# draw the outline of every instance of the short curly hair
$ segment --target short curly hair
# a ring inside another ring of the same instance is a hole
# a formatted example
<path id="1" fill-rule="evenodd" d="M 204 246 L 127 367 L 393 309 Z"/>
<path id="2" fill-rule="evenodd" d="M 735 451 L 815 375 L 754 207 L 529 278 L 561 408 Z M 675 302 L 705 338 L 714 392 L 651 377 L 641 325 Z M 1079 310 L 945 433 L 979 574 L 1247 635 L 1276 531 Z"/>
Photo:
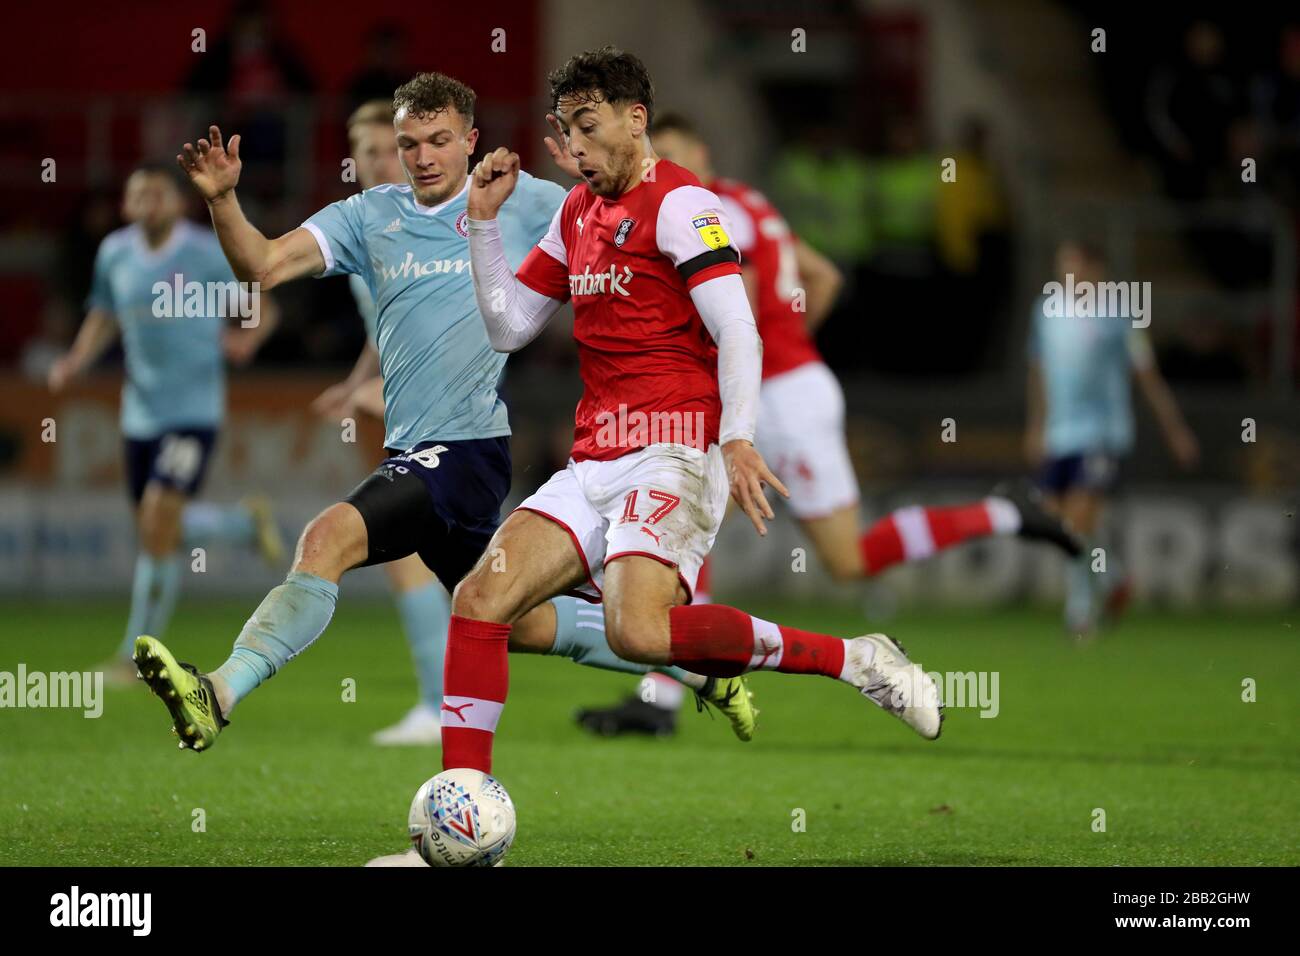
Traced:
<path id="1" fill-rule="evenodd" d="M 640 103 L 646 108 L 648 124 L 652 122 L 654 113 L 654 85 L 647 69 L 639 58 L 614 46 L 606 46 L 599 49 L 575 55 L 548 76 L 552 105 L 557 104 L 561 97 L 571 97 L 583 102 L 608 102 L 612 105 Z"/>
<path id="2" fill-rule="evenodd" d="M 409 114 L 419 117 L 427 116 L 453 108 L 465 118 L 467 123 L 472 125 L 476 97 L 474 91 L 467 85 L 447 75 L 435 72 L 421 72 L 395 90 L 392 105 L 394 114 L 404 110 Z"/>

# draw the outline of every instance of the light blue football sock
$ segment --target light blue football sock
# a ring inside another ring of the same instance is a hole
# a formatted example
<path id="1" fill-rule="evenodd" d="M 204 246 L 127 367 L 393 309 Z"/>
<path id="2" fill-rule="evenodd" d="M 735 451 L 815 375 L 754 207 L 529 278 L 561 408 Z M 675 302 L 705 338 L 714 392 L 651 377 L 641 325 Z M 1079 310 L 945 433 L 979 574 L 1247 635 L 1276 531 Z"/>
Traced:
<path id="1" fill-rule="evenodd" d="M 547 654 L 568 658 L 581 665 L 607 670 L 642 675 L 653 670 L 667 675 L 688 686 L 700 686 L 703 679 L 674 666 L 655 666 L 623 660 L 610 649 L 605 636 L 603 608 L 573 597 L 561 596 L 551 600 L 556 612 L 556 632 L 554 644 Z"/>
<path id="2" fill-rule="evenodd" d="M 396 594 L 395 598 L 417 676 L 420 701 L 431 706 L 436 710 L 440 709 L 443 690 L 444 659 L 450 616 L 450 604 L 446 593 L 438 582 L 432 581 L 426 585 Z"/>
<path id="3" fill-rule="evenodd" d="M 338 598 L 338 585 L 307 572 L 290 572 L 284 583 L 271 590 L 244 626 L 227 661 L 209 675 L 225 683 L 237 702 L 275 674 L 283 665 L 303 651 L 321 635 L 332 617 Z"/>
<path id="4" fill-rule="evenodd" d="M 131 604 L 125 633 L 119 649 L 120 656 L 131 658 L 136 637 L 143 635 L 161 637 L 166 630 L 174 610 L 179 592 L 183 559 L 177 554 L 157 558 L 141 551 L 137 558 L 133 580 Z"/>
<path id="5" fill-rule="evenodd" d="M 1110 572 L 1093 572 L 1092 567 L 1092 550 L 1090 546 L 1085 548 L 1084 552 L 1068 564 L 1066 578 L 1065 624 L 1068 629 L 1088 630 L 1096 625 L 1096 595 L 1101 589 L 1096 578 L 1103 577 Z"/>
<path id="6" fill-rule="evenodd" d="M 246 506 L 235 504 L 218 504 L 206 502 L 191 502 L 186 505 L 182 514 L 182 534 L 186 549 L 211 543 L 250 545 L 256 541 L 256 529 L 253 514 Z"/>

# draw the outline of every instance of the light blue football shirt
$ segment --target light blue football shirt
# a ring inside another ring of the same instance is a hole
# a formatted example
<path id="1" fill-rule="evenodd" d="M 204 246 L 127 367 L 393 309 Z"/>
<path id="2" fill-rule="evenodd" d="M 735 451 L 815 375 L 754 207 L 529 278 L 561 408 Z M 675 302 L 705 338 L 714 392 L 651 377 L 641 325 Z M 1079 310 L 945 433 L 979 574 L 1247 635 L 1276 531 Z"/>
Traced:
<path id="1" fill-rule="evenodd" d="M 365 280 L 375 305 L 374 337 L 380 356 L 385 406 L 386 447 L 407 450 L 423 442 L 497 437 L 510 434 L 506 408 L 496 391 L 507 356 L 492 349 L 474 297 L 466 223 L 468 181 L 456 197 L 432 208 L 417 204 L 409 185 L 382 184 L 330 205 L 303 223 L 314 234 L 327 265 L 323 275 L 354 274 Z M 515 269 L 546 232 L 566 193 L 560 186 L 521 172 L 515 190 L 497 214 L 507 259 Z"/>
<path id="2" fill-rule="evenodd" d="M 1029 356 L 1041 364 L 1046 405 L 1044 438 L 1047 453 L 1054 457 L 1101 452 L 1121 454 L 1131 450 L 1134 436 L 1131 377 L 1134 368 L 1148 365 L 1151 354 L 1145 336 L 1128 317 L 1063 315 L 1047 315 L 1045 297 L 1036 302 L 1031 319 Z"/>
<path id="3" fill-rule="evenodd" d="M 236 280 L 214 235 L 208 230 L 181 219 L 161 248 L 149 249 L 142 228 L 133 224 L 106 235 L 97 252 L 87 308 L 100 308 L 112 313 L 120 329 L 126 369 L 120 412 L 121 429 L 127 438 L 149 439 L 175 427 L 218 427 L 225 414 L 224 363 L 221 339 L 227 316 L 238 315 L 238 300 L 234 294 Z M 179 312 L 174 288 L 179 281 L 181 290 Z M 202 294 L 193 295 L 196 282 Z"/>
<path id="4" fill-rule="evenodd" d="M 348 278 L 349 287 L 359 314 L 363 322 L 367 338 L 372 345 L 376 342 L 376 309 L 367 281 L 358 274 L 350 274 Z"/>

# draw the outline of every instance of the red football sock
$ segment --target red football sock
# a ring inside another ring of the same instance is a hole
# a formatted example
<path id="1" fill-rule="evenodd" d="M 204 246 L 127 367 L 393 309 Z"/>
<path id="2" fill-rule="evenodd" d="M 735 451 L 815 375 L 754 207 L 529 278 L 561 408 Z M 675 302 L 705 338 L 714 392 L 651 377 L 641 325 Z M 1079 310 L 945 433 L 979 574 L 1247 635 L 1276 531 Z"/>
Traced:
<path id="1" fill-rule="evenodd" d="M 706 557 L 702 564 L 698 574 L 692 598 L 692 605 L 702 605 L 711 603 L 711 557 Z"/>
<path id="2" fill-rule="evenodd" d="M 444 671 L 444 693 L 441 711 L 443 769 L 472 768 L 490 774 L 495 729 L 508 692 L 508 639 L 512 625 L 487 622 L 462 617 L 452 614 L 448 630 Z"/>
<path id="3" fill-rule="evenodd" d="M 860 547 L 866 576 L 873 575 L 897 563 L 924 559 L 940 551 L 969 539 L 993 534 L 997 529 L 992 511 L 993 501 L 985 500 L 971 504 L 941 507 L 912 506 L 896 510 L 870 527 L 860 538 Z"/>
<path id="4" fill-rule="evenodd" d="M 769 669 L 787 673 L 815 674 L 840 678 L 844 663 L 844 641 L 839 638 L 783 626 L 754 617 L 734 608 L 716 605 L 674 607 L 670 612 L 671 663 L 693 672 L 707 676 L 726 677 L 735 676 L 750 670 Z"/>

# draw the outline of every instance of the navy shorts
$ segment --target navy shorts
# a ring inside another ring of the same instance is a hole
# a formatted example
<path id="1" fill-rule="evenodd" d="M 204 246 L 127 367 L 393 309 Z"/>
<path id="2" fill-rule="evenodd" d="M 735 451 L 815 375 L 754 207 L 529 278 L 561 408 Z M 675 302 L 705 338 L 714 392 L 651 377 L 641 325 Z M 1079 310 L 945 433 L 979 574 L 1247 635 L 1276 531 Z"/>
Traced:
<path id="1" fill-rule="evenodd" d="M 447 589 L 451 590 L 481 557 L 500 522 L 501 509 L 511 486 L 511 464 L 508 437 L 493 438 L 423 443 L 402 454 L 389 449 L 389 457 L 344 499 L 358 509 L 366 525 L 369 551 L 363 566 L 385 563 L 416 553 Z"/>
<path id="2" fill-rule="evenodd" d="M 1086 490 L 1104 494 L 1112 491 L 1118 482 L 1120 457 L 1110 452 L 1089 452 L 1049 458 L 1045 462 L 1038 477 L 1038 484 L 1046 493 L 1061 494 L 1074 489 Z"/>
<path id="3" fill-rule="evenodd" d="M 148 484 L 157 483 L 181 492 L 188 497 L 195 495 L 203 482 L 217 437 L 217 429 L 213 427 L 185 428 L 171 429 L 155 437 L 145 439 L 125 438 L 125 461 L 128 486 L 133 501 L 138 505 Z"/>

